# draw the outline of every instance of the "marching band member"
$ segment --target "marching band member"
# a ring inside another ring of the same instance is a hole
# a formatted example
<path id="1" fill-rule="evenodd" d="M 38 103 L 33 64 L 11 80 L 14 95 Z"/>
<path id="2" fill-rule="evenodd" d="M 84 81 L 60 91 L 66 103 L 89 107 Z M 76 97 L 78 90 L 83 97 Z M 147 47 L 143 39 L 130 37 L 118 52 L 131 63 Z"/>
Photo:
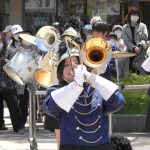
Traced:
<path id="1" fill-rule="evenodd" d="M 88 71 L 87 67 L 84 65 L 80 65 L 79 51 L 74 48 L 68 48 L 64 46 L 60 46 L 57 57 L 58 58 L 56 62 L 57 66 L 57 76 L 59 83 L 58 85 L 50 87 L 47 92 L 46 97 L 44 103 L 44 109 L 47 114 L 54 116 L 59 120 L 60 134 L 60 150 L 95 150 L 99 149 L 104 150 L 113 150 L 108 133 L 108 122 L 106 114 L 117 111 L 124 105 L 125 101 L 122 95 L 118 90 L 118 86 L 104 78 Z"/>
<path id="2" fill-rule="evenodd" d="M 27 85 L 28 87 L 27 83 L 24 85 L 18 85 L 17 93 L 20 101 L 19 104 L 22 116 L 23 123 L 23 127 L 25 130 L 25 125 L 27 121 L 28 114 L 29 114 L 28 110 L 29 100 L 29 91 L 27 89 Z M 20 37 L 20 34 L 24 34 L 31 35 L 33 34 L 29 31 L 23 31 L 19 33 L 18 41 L 20 42 L 20 51 L 24 52 L 22 53 L 28 56 L 29 57 L 33 58 L 37 60 L 41 57 L 40 56 L 38 52 L 38 49 L 33 44 L 26 41 Z"/>
<path id="3" fill-rule="evenodd" d="M 17 53 L 18 50 L 19 52 L 20 46 L 19 37 L 19 33 L 23 31 L 22 27 L 20 25 L 16 24 L 17 25 L 12 25 L 11 30 L 12 39 L 7 47 L 7 54 L 6 54 L 9 60 Z"/>
<path id="4" fill-rule="evenodd" d="M 147 58 L 143 63 L 141 67 L 142 67 L 143 70 L 144 68 L 145 74 L 149 75 L 150 73 L 150 46 L 147 50 L 147 55 L 148 57 Z M 150 124 L 149 119 L 150 113 L 149 109 L 150 111 L 150 102 L 149 104 L 147 114 L 145 126 L 145 130 L 146 132 L 150 130 Z M 150 97 L 150 86 L 147 92 L 147 93 Z"/>
<path id="5" fill-rule="evenodd" d="M 3 47 L 3 49 L 0 54 L 0 75 L 3 80 L 4 81 L 6 85 L 6 89 L 1 93 L 0 94 L 0 101 L 1 101 L 5 100 L 10 113 L 10 116 L 14 132 L 18 134 L 24 134 L 23 124 L 22 119 L 21 111 L 18 103 L 17 96 L 16 88 L 17 86 L 15 82 L 7 75 L 3 69 L 3 67 L 7 62 L 7 61 L 13 57 L 15 52 L 15 48 L 13 46 L 13 48 L 9 46 L 7 48 Z M 17 29 L 12 31 L 15 31 L 17 34 L 18 29 L 16 28 Z M 12 30 L 14 26 L 15 28 L 15 25 L 11 27 Z M 12 44 L 11 42 L 10 46 Z M 2 113 L 1 111 L 0 113 Z"/>
<path id="6" fill-rule="evenodd" d="M 150 46 L 147 50 L 147 56 L 148 56 L 146 60 L 143 62 L 142 67 L 146 72 L 147 75 L 150 71 L 150 64 L 149 66 L 150 62 Z"/>
<path id="7" fill-rule="evenodd" d="M 11 41 L 12 40 L 11 37 L 12 39 L 11 29 L 12 25 L 7 25 L 9 26 L 6 26 L 4 30 L 2 32 L 4 33 L 6 44 L 7 47 L 8 45 Z"/>
<path id="8" fill-rule="evenodd" d="M 71 27 L 72 29 L 73 27 L 74 31 L 75 29 L 78 35 L 78 38 L 79 36 L 81 40 L 82 38 L 81 42 L 84 42 L 86 39 L 86 35 L 84 31 L 84 25 L 82 21 L 80 20 L 81 19 L 75 16 L 71 16 L 71 18 L 70 16 L 64 26 L 64 30 L 66 30 Z"/>
<path id="9" fill-rule="evenodd" d="M 67 23 L 69 22 L 66 22 L 66 27 L 65 25 L 66 30 L 63 33 L 60 38 L 62 40 L 60 41 L 65 41 L 65 37 L 69 37 L 73 40 L 77 42 L 78 44 L 82 44 L 82 40 L 80 34 L 81 33 L 76 31 L 79 30 L 77 31 L 81 31 L 77 28 L 80 28 L 80 24 L 79 20 L 75 20 L 79 22 L 75 22 L 78 23 L 78 26 L 76 26 L 74 25 L 74 21 L 71 21 L 75 19 L 76 18 L 73 18 L 69 20 L 71 22 Z M 50 116 L 46 114 L 45 119 L 45 127 L 43 128 L 50 130 L 54 130 L 55 132 L 57 144 L 58 149 L 59 148 L 60 142 L 60 130 L 59 126 L 58 121 L 55 117 L 51 116 Z M 65 46 L 64 42 L 60 42 L 58 47 L 61 46 L 59 47 L 63 47 Z M 73 44 L 69 43 L 68 43 L 70 47 L 73 47 Z M 55 51 L 57 51 L 59 50 L 55 47 L 57 50 Z M 76 30 L 75 29 L 76 29 L 78 30 Z"/>

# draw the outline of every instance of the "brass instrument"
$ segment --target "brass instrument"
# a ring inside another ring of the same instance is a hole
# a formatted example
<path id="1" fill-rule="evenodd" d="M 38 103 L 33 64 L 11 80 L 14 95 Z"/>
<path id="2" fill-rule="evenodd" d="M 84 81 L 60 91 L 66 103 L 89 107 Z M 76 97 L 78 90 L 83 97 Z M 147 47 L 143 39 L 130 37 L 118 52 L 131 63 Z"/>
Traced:
<path id="1" fill-rule="evenodd" d="M 42 51 L 47 52 L 50 50 L 53 50 L 58 40 L 57 32 L 55 28 L 51 26 L 45 26 L 41 27 L 38 31 L 36 35 L 36 43 L 37 47 Z"/>
<path id="2" fill-rule="evenodd" d="M 55 28 L 50 26 L 45 26 L 41 28 L 40 28 L 36 35 L 36 44 L 38 48 L 45 52 L 47 52 L 45 56 L 43 56 L 41 60 L 39 62 L 39 69 L 36 70 L 34 74 L 34 78 L 37 83 L 41 86 L 46 87 L 46 88 L 51 86 L 55 84 L 58 84 L 57 75 L 57 69 L 55 65 L 53 63 L 53 58 L 56 53 L 58 49 L 58 46 L 60 42 L 59 38 L 57 35 Z M 70 38 L 66 36 L 71 34 L 75 35 L 74 34 L 73 29 L 70 30 L 66 30 L 70 32 L 63 32 L 66 34 L 62 35 L 66 37 L 64 38 L 67 38 L 67 40 L 70 40 Z"/>
<path id="3" fill-rule="evenodd" d="M 38 69 L 35 70 L 34 75 L 34 80 L 41 86 L 46 88 L 49 87 L 54 84 L 57 84 L 57 81 L 53 75 L 54 70 L 56 70 L 52 64 L 50 64 L 50 60 L 52 59 L 54 53 L 57 48 L 60 41 L 56 30 L 54 27 L 50 26 L 47 25 L 40 28 L 36 34 L 36 36 L 29 35 L 24 33 L 25 34 L 19 34 L 20 37 L 24 40 L 32 44 L 37 46 L 40 51 L 47 53 L 41 57 L 38 61 Z"/>
<path id="4" fill-rule="evenodd" d="M 66 44 L 68 40 L 73 45 L 79 50 L 79 51 L 81 66 L 84 62 L 84 64 L 91 68 L 93 68 L 93 72 L 99 74 L 104 73 L 106 69 L 107 65 L 111 59 L 112 55 L 112 51 L 109 45 L 104 39 L 100 38 L 93 38 L 84 43 L 82 47 L 80 49 L 80 46 L 74 41 L 70 38 L 65 36 Z M 68 48 L 68 43 L 67 46 Z"/>
<path id="5" fill-rule="evenodd" d="M 85 64 L 91 68 L 97 68 L 101 67 L 106 66 L 111 59 L 112 52 L 110 47 L 106 41 L 104 39 L 100 38 L 93 38 L 84 43 L 81 49 L 80 54 L 81 57 L 84 64 Z"/>
<path id="6" fill-rule="evenodd" d="M 55 27 L 49 26 L 45 26 L 41 28 L 40 28 L 36 35 L 36 44 L 38 48 L 45 52 L 47 52 L 39 61 L 38 63 L 39 67 L 40 68 L 36 70 L 34 74 L 34 78 L 37 83 L 41 86 L 46 88 L 51 86 L 55 84 L 57 84 L 57 80 L 55 76 L 54 77 L 56 70 L 56 69 L 54 65 L 50 62 L 55 52 L 58 48 L 58 45 L 60 41 L 59 42 Z"/>

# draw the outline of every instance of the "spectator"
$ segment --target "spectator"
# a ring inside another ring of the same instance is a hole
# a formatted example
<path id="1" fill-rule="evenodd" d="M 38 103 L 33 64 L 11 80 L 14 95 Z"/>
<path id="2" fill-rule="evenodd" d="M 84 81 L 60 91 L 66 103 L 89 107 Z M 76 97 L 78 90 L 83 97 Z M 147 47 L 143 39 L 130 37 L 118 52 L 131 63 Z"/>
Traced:
<path id="1" fill-rule="evenodd" d="M 107 37 L 109 33 L 109 27 L 107 23 L 100 20 L 98 21 L 96 21 L 92 26 L 92 33 L 94 38 L 101 38 L 105 40 L 107 42 L 108 42 Z M 108 66 L 103 66 L 102 70 L 101 68 L 101 72 L 102 74 L 100 75 L 110 80 L 112 80 L 112 70 L 113 66 L 111 62 L 108 64 L 106 65 Z M 110 54 L 111 56 L 111 53 Z"/>
<path id="2" fill-rule="evenodd" d="M 145 59 L 146 49 L 146 43 L 148 39 L 148 35 L 147 26 L 143 23 L 141 21 L 141 17 L 139 9 L 134 7 L 131 7 L 128 13 L 127 20 L 128 22 L 123 27 L 122 37 L 126 46 L 128 51 L 136 53 L 136 56 L 132 57 L 129 58 L 129 70 L 133 73 L 143 74 L 141 67 L 141 65 Z"/>
<path id="3" fill-rule="evenodd" d="M 5 99 L 5 101 L 9 110 L 11 120 L 14 132 L 18 134 L 24 134 L 22 119 L 22 117 L 20 109 L 17 98 L 16 85 L 16 83 L 4 72 L 3 67 L 7 62 L 8 60 L 8 58 L 6 54 L 8 54 L 7 52 L 7 48 L 3 46 L 2 51 L 0 53 L 0 77 L 4 79 L 3 80 L 5 83 L 7 88 L 4 89 L 3 92 L 0 93 L 0 123 L 2 123 L 1 129 L 3 130 L 7 128 L 5 128 L 4 119 L 4 113 L 3 106 L 1 105 Z"/>
<path id="4" fill-rule="evenodd" d="M 120 52 L 126 52 L 127 50 L 126 46 L 122 38 L 122 33 L 123 27 L 120 25 L 114 25 L 112 29 L 113 32 L 116 33 L 117 37 L 117 39 L 116 43 L 117 47 Z M 118 67 L 119 71 L 118 69 L 119 73 L 118 71 L 119 75 L 119 78 L 123 78 L 127 75 L 129 74 L 129 58 L 119 58 L 118 61 Z"/>
<path id="5" fill-rule="evenodd" d="M 1 31 L 4 33 L 6 44 L 6 48 L 10 42 L 12 37 L 11 30 L 12 25 L 9 25 L 5 27 L 5 30 Z"/>
<path id="6" fill-rule="evenodd" d="M 91 26 L 92 25 L 98 21 L 102 21 L 101 17 L 99 16 L 94 16 L 90 21 Z"/>
<path id="7" fill-rule="evenodd" d="M 92 38 L 93 37 L 92 32 L 92 25 L 90 24 L 86 24 L 84 27 L 84 31 L 86 35 L 86 40 L 88 40 Z"/>

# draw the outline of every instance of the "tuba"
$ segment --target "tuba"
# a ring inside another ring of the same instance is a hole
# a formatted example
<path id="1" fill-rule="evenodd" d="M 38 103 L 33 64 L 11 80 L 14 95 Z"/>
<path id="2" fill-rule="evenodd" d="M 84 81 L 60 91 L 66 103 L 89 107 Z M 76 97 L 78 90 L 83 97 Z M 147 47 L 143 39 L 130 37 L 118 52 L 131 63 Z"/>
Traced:
<path id="1" fill-rule="evenodd" d="M 39 69 L 35 70 L 34 74 L 34 78 L 37 83 L 41 86 L 46 88 L 58 83 L 58 82 L 55 75 L 56 73 L 56 68 L 52 61 L 54 54 L 54 52 L 52 51 L 48 51 L 41 59 L 40 61 L 39 59 L 38 65 Z"/>
<path id="2" fill-rule="evenodd" d="M 80 56 L 82 60 L 83 63 L 87 65 L 87 66 L 91 68 L 95 68 L 98 69 L 99 74 L 102 73 L 104 73 L 106 69 L 107 65 L 111 59 L 112 53 L 112 51 L 109 45 L 104 39 L 100 38 L 91 38 L 93 39 L 89 39 L 87 42 L 86 41 L 83 45 L 80 52 Z"/>
<path id="3" fill-rule="evenodd" d="M 34 78 L 37 83 L 41 86 L 46 88 L 52 86 L 52 85 L 57 83 L 57 79 L 55 78 L 54 73 L 56 70 L 55 66 L 51 63 L 50 63 L 52 58 L 54 54 L 57 49 L 59 42 L 59 37 L 57 35 L 56 29 L 54 27 L 50 26 L 45 26 L 41 28 L 40 28 L 37 33 L 36 36 L 36 44 L 39 49 L 44 52 L 46 52 L 46 54 L 40 59 L 38 63 L 39 69 L 35 70 L 34 74 Z"/>
<path id="4" fill-rule="evenodd" d="M 49 50 L 53 50 L 57 42 L 59 37 L 58 38 L 57 32 L 55 28 L 51 26 L 45 26 L 41 27 L 38 31 L 36 35 L 36 44 L 39 49 L 44 52 L 48 52 Z"/>

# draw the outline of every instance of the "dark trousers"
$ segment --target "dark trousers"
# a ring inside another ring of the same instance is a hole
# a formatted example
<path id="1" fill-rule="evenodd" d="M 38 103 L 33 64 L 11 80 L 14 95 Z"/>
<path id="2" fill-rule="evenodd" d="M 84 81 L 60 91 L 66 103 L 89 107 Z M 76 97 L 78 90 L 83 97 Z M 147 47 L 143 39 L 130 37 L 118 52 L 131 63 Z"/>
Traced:
<path id="1" fill-rule="evenodd" d="M 150 132 L 150 103 L 149 101 L 148 110 L 147 108 L 147 113 L 145 125 L 145 130 L 146 132 Z"/>
<path id="2" fill-rule="evenodd" d="M 0 103 L 1 105 L 4 99 L 6 103 L 10 114 L 10 118 L 12 123 L 13 129 L 15 131 L 17 131 L 23 127 L 22 117 L 19 105 L 18 103 L 16 91 L 7 91 L 0 94 Z M 0 117 L 1 115 L 0 120 L 1 118 L 0 122 L 2 121 L 3 123 L 4 117 L 3 119 L 4 115 L 4 111 L 3 107 L 0 107 Z"/>
<path id="3" fill-rule="evenodd" d="M 0 127 L 1 127 L 5 124 L 4 117 L 4 107 L 3 100 L 0 99 Z"/>
<path id="4" fill-rule="evenodd" d="M 23 125 L 24 127 L 27 120 L 28 115 L 28 111 L 29 97 L 29 93 L 27 89 L 28 88 L 25 88 L 24 93 L 25 94 L 19 95 L 19 100 L 20 100 L 19 104 L 22 116 L 23 121 Z"/>
<path id="5" fill-rule="evenodd" d="M 92 146 L 87 146 L 73 145 L 61 145 L 59 150 L 114 150 L 111 143 L 105 143 L 107 144 L 98 145 L 100 146 L 96 146 L 90 147 Z"/>
<path id="6" fill-rule="evenodd" d="M 129 71 L 132 73 L 137 73 L 137 70 L 136 69 L 132 67 L 133 60 L 135 59 L 135 55 L 134 57 L 130 57 L 129 60 Z"/>

